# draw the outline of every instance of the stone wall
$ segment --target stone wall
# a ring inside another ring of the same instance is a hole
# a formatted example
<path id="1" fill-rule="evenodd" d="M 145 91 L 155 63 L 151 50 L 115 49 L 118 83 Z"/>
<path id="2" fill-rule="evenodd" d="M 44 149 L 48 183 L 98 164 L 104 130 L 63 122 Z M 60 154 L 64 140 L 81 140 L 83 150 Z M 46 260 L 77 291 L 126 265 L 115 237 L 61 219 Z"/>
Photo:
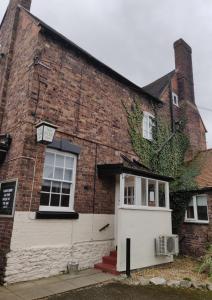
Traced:
<path id="1" fill-rule="evenodd" d="M 11 251 L 7 256 L 7 265 L 4 282 L 7 284 L 18 282 L 38 279 L 56 275 L 67 272 L 67 264 L 73 262 L 79 263 L 79 269 L 93 268 L 95 264 L 100 262 L 103 256 L 109 255 L 110 251 L 114 249 L 114 242 L 110 240 L 108 241 L 98 241 L 86 242 L 75 244 L 71 247 L 47 247 L 26 249 Z"/>

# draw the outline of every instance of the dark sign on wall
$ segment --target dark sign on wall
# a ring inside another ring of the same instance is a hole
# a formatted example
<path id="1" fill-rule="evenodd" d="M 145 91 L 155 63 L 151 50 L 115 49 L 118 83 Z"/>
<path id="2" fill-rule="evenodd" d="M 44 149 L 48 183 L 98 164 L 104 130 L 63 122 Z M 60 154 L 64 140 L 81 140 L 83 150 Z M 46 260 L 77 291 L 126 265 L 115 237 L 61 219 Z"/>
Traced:
<path id="1" fill-rule="evenodd" d="M 14 207 L 15 203 L 15 197 L 16 193 L 17 181 L 13 180 L 15 181 L 6 182 L 2 182 L 0 186 L 0 215 L 7 216 L 13 216 Z"/>

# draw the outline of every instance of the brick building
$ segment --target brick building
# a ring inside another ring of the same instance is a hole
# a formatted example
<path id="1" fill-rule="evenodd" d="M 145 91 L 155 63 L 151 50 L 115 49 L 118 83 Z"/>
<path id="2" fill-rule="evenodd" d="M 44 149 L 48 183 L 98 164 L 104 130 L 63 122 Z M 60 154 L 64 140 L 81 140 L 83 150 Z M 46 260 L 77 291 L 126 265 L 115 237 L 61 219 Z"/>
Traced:
<path id="1" fill-rule="evenodd" d="M 132 268 L 139 268 L 172 261 L 172 256 L 155 256 L 154 241 L 159 235 L 171 235 L 171 211 L 169 207 L 169 184 L 170 178 L 153 173 L 138 162 L 138 158 L 133 150 L 129 134 L 127 116 L 123 105 L 123 101 L 130 111 L 136 98 L 139 99 L 141 109 L 144 113 L 143 135 L 151 142 L 152 126 L 155 111 L 173 125 L 179 118 L 182 108 L 189 120 L 186 128 L 191 145 L 187 158 L 191 158 L 201 151 L 206 151 L 205 128 L 195 103 L 192 72 L 191 49 L 182 39 L 174 44 L 176 64 L 175 70 L 148 86 L 141 88 L 111 69 L 51 28 L 29 12 L 31 0 L 11 0 L 0 27 L 0 123 L 1 131 L 0 156 L 1 160 L 0 173 L 1 186 L 0 201 L 0 277 L 3 282 L 10 283 L 54 275 L 66 270 L 68 263 L 77 262 L 80 268 L 86 268 L 100 262 L 102 257 L 117 247 L 117 271 L 125 270 L 125 239 L 130 236 L 132 240 Z M 57 127 L 53 142 L 47 146 L 36 142 L 36 125 L 44 120 Z"/>

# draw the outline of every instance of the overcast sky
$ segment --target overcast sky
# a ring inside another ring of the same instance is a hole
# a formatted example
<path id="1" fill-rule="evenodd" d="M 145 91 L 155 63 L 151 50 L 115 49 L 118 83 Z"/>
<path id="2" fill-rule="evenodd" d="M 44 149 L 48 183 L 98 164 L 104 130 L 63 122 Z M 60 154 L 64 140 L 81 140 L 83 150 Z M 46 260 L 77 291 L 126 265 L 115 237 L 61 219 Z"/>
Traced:
<path id="1" fill-rule="evenodd" d="M 212 147 L 212 61 L 211 57 L 212 53 L 212 0 L 167 0 L 32 0 L 32 13 L 39 17 L 44 21 L 105 63 L 139 85 L 144 86 L 174 69 L 174 63 L 173 42 L 181 37 L 193 48 L 193 61 L 196 101 L 206 126 L 209 132 L 207 135 L 208 147 Z M 1 20 L 9 0 L 0 0 L 0 20 Z"/>

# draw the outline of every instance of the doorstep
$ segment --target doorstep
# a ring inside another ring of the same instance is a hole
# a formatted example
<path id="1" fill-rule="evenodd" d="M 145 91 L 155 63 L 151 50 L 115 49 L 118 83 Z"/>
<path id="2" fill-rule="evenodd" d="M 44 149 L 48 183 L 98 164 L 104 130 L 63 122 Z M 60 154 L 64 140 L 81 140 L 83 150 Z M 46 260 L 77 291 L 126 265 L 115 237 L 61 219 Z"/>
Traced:
<path id="1" fill-rule="evenodd" d="M 0 287 L 0 300 L 27 300 L 40 299 L 57 294 L 63 293 L 68 291 L 102 283 L 111 280 L 116 277 L 110 274 L 103 273 L 99 270 L 95 269 L 88 269 L 80 271 L 76 274 L 68 274 L 60 275 L 48 278 L 32 281 L 5 286 Z"/>

